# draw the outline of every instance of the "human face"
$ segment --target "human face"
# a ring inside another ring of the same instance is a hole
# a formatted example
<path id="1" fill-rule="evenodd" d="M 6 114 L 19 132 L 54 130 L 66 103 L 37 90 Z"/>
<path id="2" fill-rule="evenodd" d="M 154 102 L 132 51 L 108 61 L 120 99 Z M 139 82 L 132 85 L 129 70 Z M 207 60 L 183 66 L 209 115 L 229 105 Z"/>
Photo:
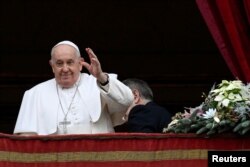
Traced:
<path id="1" fill-rule="evenodd" d="M 82 69 L 82 64 L 83 58 L 79 57 L 75 48 L 71 46 L 62 44 L 55 47 L 52 52 L 52 56 L 50 62 L 50 64 L 56 80 L 59 85 L 65 88 L 68 88 L 74 85 L 77 81 L 79 76 Z"/>

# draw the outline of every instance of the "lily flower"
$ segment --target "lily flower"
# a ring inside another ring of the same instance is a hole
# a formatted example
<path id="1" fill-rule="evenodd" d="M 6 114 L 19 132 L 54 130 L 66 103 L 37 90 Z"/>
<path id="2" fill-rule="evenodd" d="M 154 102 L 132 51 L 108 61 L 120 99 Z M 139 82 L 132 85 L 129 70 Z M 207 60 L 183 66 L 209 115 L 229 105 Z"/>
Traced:
<path id="1" fill-rule="evenodd" d="M 216 109 L 209 108 L 208 112 L 207 110 L 206 113 L 201 116 L 204 116 L 202 117 L 206 119 L 213 118 L 215 116 L 216 110 Z"/>

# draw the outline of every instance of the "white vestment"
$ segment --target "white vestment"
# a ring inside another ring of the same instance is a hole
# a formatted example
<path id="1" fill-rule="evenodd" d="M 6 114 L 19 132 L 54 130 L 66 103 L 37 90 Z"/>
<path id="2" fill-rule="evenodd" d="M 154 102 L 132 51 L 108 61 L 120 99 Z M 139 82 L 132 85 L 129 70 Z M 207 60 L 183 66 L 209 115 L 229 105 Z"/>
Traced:
<path id="1" fill-rule="evenodd" d="M 133 100 L 133 95 L 131 90 L 117 79 L 115 74 L 109 74 L 109 84 L 103 87 L 97 82 L 96 78 L 91 75 L 85 73 L 81 73 L 81 81 L 78 88 L 79 95 L 81 100 L 84 107 L 84 112 L 89 112 L 84 114 L 89 116 L 89 121 L 86 126 L 81 126 L 86 130 L 82 129 L 83 133 L 105 133 L 114 132 L 114 126 L 118 125 L 123 123 L 122 117 L 125 113 L 128 108 L 131 104 Z M 25 133 L 34 133 L 41 135 L 58 134 L 58 115 L 61 110 L 57 89 L 57 85 L 55 79 L 51 79 L 35 86 L 29 90 L 26 91 L 24 95 L 19 113 L 14 131 L 14 134 Z"/>

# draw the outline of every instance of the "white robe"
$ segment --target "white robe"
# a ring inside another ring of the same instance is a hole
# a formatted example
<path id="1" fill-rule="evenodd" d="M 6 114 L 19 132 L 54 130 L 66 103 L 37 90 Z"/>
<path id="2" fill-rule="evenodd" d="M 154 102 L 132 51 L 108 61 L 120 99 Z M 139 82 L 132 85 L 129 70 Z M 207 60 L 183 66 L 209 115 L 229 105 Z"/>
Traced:
<path id="1" fill-rule="evenodd" d="M 133 100 L 133 95 L 131 90 L 117 79 L 115 74 L 109 74 L 109 84 L 103 87 L 99 85 L 95 77 L 94 76 L 83 73 L 81 77 L 82 79 L 81 83 L 78 88 L 81 97 L 85 106 L 85 110 L 89 112 L 90 118 L 91 120 L 88 127 L 91 127 L 91 133 L 105 133 L 114 132 L 113 126 L 115 126 L 123 123 L 122 118 L 128 108 L 131 104 Z M 60 109 L 55 79 L 51 79 L 35 86 L 29 90 L 26 91 L 24 95 L 19 113 L 14 131 L 14 134 L 25 133 L 35 133 L 39 135 L 57 134 L 58 117 L 58 113 Z"/>

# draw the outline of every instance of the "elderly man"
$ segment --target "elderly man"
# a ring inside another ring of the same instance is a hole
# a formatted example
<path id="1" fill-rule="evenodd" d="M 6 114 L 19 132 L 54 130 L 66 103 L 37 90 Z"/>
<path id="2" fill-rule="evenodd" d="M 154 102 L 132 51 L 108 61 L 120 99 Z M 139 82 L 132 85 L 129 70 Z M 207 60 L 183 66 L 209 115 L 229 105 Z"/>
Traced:
<path id="1" fill-rule="evenodd" d="M 90 63 L 85 62 L 83 58 L 81 57 L 79 49 L 75 44 L 69 41 L 62 41 L 55 45 L 51 51 L 51 59 L 49 62 L 52 68 L 55 78 L 41 83 L 26 91 L 24 95 L 19 113 L 14 131 L 14 134 L 29 135 L 71 134 L 82 134 L 105 133 L 114 132 L 114 126 L 122 123 L 122 117 L 133 101 L 133 95 L 131 90 L 116 78 L 116 74 L 108 74 L 103 72 L 98 58 L 90 48 L 86 48 L 86 51 L 90 59 Z M 83 66 L 89 71 L 90 75 L 86 73 L 81 73 Z"/>

